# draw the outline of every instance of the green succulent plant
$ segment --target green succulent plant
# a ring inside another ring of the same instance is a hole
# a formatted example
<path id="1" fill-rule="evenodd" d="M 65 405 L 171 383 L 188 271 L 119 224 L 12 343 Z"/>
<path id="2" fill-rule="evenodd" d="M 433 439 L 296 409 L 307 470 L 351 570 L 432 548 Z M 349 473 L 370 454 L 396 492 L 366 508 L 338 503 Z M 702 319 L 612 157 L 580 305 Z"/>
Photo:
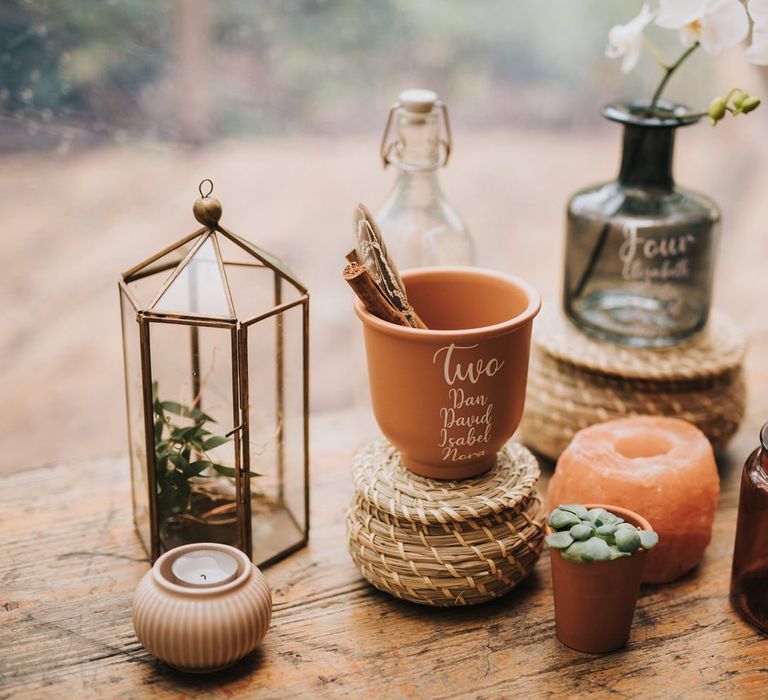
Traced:
<path id="1" fill-rule="evenodd" d="M 591 562 L 608 561 L 629 556 L 639 549 L 649 550 L 656 546 L 659 539 L 658 534 L 651 530 L 643 530 L 625 521 L 620 517 L 602 508 L 588 509 L 582 505 L 568 504 L 559 506 L 550 513 L 548 522 L 553 532 L 546 537 L 546 541 L 549 546 L 560 551 L 561 557 L 574 562 Z"/>

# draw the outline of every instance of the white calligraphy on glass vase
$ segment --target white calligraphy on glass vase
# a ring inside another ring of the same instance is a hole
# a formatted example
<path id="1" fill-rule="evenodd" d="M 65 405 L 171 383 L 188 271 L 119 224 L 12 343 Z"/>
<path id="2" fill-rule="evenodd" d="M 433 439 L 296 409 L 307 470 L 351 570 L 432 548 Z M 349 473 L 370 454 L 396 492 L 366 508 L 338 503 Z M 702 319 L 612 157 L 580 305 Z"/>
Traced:
<path id="1" fill-rule="evenodd" d="M 654 237 L 642 236 L 635 225 L 625 224 L 622 231 L 624 239 L 618 253 L 622 264 L 622 278 L 627 281 L 666 281 L 687 279 L 691 275 L 690 262 L 686 254 L 696 242 L 696 237 L 691 234 L 678 234 L 666 237 Z"/>

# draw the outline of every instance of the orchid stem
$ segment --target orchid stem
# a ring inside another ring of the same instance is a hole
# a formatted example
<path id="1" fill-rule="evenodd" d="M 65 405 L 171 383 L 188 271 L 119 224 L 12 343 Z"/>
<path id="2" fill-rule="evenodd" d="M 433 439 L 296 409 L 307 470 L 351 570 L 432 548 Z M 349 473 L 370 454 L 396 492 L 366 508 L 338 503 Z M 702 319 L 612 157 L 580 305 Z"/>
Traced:
<path id="1" fill-rule="evenodd" d="M 650 106 L 650 111 L 654 110 L 667 84 L 674 73 L 680 66 L 699 46 L 699 42 L 697 42 L 684 51 L 681 55 L 673 64 L 666 67 L 665 74 L 653 95 Z"/>
<path id="2" fill-rule="evenodd" d="M 646 46 L 657 62 L 665 71 L 669 70 L 670 66 L 666 61 L 659 50 L 653 42 L 652 43 L 645 34 L 642 34 L 642 38 Z"/>

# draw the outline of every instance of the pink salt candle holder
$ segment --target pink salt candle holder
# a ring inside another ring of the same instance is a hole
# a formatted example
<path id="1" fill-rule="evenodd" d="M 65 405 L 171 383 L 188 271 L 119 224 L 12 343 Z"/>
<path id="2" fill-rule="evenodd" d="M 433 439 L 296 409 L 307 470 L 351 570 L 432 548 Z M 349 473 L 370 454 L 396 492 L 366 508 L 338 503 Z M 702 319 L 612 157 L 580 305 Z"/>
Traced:
<path id="1" fill-rule="evenodd" d="M 649 416 L 635 416 L 594 425 L 579 431 L 559 459 L 549 486 L 548 499 L 550 509 L 562 503 L 601 502 L 614 504 L 643 514 L 660 537 L 659 545 L 648 554 L 643 578 L 645 582 L 664 583 L 678 578 L 692 569 L 699 563 L 709 542 L 719 493 L 719 479 L 712 447 L 703 433 L 690 423 L 679 419 Z"/>

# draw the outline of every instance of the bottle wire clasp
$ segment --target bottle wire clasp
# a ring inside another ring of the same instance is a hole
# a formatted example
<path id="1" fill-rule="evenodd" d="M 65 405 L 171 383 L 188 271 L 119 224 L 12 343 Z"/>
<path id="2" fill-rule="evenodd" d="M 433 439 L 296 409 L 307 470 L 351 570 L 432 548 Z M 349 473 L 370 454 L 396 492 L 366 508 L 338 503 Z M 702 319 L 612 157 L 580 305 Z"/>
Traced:
<path id="1" fill-rule="evenodd" d="M 396 101 L 390 108 L 380 146 L 380 155 L 384 169 L 391 164 L 403 165 L 398 159 L 392 156 L 398 144 L 398 138 L 392 138 L 392 128 L 395 115 L 403 106 L 402 101 Z M 452 150 L 452 135 L 447 107 L 442 100 L 437 100 L 432 109 L 436 109 L 441 117 L 441 136 L 438 141 L 442 152 L 435 167 L 442 167 L 447 164 Z"/>

